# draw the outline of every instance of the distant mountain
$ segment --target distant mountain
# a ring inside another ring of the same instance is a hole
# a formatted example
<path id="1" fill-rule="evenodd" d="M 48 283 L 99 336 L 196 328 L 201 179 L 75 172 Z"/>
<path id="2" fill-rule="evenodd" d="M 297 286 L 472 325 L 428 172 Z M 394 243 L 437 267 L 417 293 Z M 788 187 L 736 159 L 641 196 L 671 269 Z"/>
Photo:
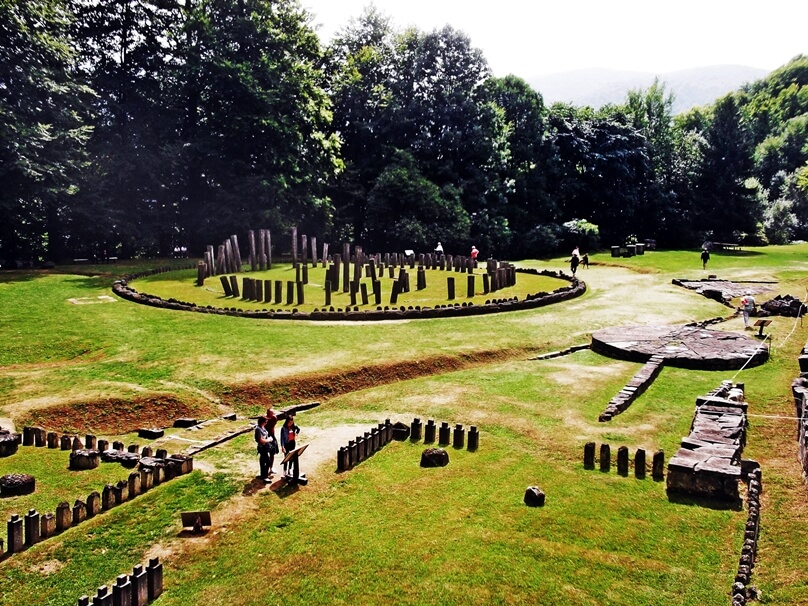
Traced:
<path id="1" fill-rule="evenodd" d="M 526 79 L 534 89 L 541 93 L 546 106 L 556 102 L 566 102 L 578 106 L 589 106 L 598 108 L 608 103 L 624 103 L 628 90 L 641 88 L 647 89 L 658 75 L 648 72 L 638 72 L 593 68 L 534 77 Z M 693 107 L 710 104 L 718 98 L 739 88 L 743 84 L 763 78 L 769 73 L 765 70 L 738 65 L 717 65 L 658 74 L 660 81 L 666 83 L 666 91 L 674 93 L 673 114 L 680 113 Z"/>

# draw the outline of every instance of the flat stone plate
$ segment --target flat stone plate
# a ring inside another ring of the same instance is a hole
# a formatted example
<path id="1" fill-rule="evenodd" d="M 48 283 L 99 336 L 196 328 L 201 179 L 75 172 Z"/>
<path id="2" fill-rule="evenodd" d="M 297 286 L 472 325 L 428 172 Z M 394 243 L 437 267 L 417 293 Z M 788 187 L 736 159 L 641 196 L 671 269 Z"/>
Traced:
<path id="1" fill-rule="evenodd" d="M 654 355 L 664 356 L 666 365 L 701 370 L 724 370 L 761 365 L 768 359 L 768 347 L 765 343 L 748 337 L 740 333 L 717 331 L 694 326 L 653 326 L 636 326 L 614 327 L 599 330 L 592 335 L 592 350 L 608 357 L 638 362 L 646 362 Z"/>

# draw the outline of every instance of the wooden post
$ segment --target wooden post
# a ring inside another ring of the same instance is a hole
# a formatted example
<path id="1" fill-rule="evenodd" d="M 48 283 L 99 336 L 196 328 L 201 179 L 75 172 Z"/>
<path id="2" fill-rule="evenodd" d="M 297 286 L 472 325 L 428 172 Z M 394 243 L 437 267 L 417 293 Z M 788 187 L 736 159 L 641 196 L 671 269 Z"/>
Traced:
<path id="1" fill-rule="evenodd" d="M 235 272 L 242 272 L 242 261 L 238 241 L 237 235 L 233 234 L 235 235 L 231 235 L 231 239 L 233 250 L 236 266 Z"/>
<path id="2" fill-rule="evenodd" d="M 350 272 L 350 243 L 343 243 L 343 252 L 342 256 L 343 264 L 342 287 L 342 291 L 346 293 L 349 292 Z"/>
<path id="3" fill-rule="evenodd" d="M 451 277 L 447 277 L 448 300 L 455 300 L 455 278 L 450 276 Z"/>
<path id="4" fill-rule="evenodd" d="M 475 277 L 472 273 L 467 276 L 467 297 L 470 298 L 474 297 L 475 291 Z"/>
<path id="5" fill-rule="evenodd" d="M 291 305 L 294 303 L 295 287 L 296 282 L 292 281 L 287 281 L 286 285 L 287 289 L 287 293 L 286 302 L 287 305 Z"/>
<path id="6" fill-rule="evenodd" d="M 296 282 L 297 298 L 297 305 L 304 305 L 304 282 Z"/>
<path id="7" fill-rule="evenodd" d="M 264 229 L 260 229 L 258 233 L 258 260 L 259 270 L 264 271 L 266 268 L 266 237 Z"/>
<path id="8" fill-rule="evenodd" d="M 601 444 L 600 451 L 600 472 L 609 472 L 611 464 L 610 452 L 610 448 L 609 444 Z"/>
<path id="9" fill-rule="evenodd" d="M 367 283 L 361 283 L 360 288 L 362 303 L 363 306 L 367 306 L 369 304 Z"/>
<path id="10" fill-rule="evenodd" d="M 283 282 L 280 280 L 276 280 L 274 286 L 274 304 L 278 305 L 282 304 L 283 294 Z"/>
<path id="11" fill-rule="evenodd" d="M 323 252 L 322 261 L 323 267 L 327 267 L 328 258 L 328 254 L 329 244 L 324 242 L 323 247 Z"/>
<path id="12" fill-rule="evenodd" d="M 271 239 L 271 234 L 269 228 L 266 231 L 266 243 L 267 265 L 267 269 L 271 269 L 272 265 Z"/>
<path id="13" fill-rule="evenodd" d="M 317 240 L 315 236 L 312 236 L 311 241 L 311 249 L 312 267 L 316 268 L 318 266 L 317 247 Z"/>
<path id="14" fill-rule="evenodd" d="M 255 232 L 254 230 L 248 230 L 248 241 L 249 251 L 250 271 L 257 271 L 258 267 L 256 251 Z"/>
<path id="15" fill-rule="evenodd" d="M 297 251 L 298 243 L 298 238 L 297 227 L 292 227 L 292 262 L 293 264 L 297 263 L 298 257 L 298 249 Z"/>

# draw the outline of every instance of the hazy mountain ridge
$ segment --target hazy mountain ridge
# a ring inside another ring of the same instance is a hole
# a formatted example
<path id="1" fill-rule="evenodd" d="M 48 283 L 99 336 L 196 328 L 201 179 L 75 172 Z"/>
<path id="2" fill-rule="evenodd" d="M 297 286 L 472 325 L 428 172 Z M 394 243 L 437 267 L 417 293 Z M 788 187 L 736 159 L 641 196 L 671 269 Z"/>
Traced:
<path id="1" fill-rule="evenodd" d="M 609 103 L 619 104 L 625 101 L 626 94 L 630 89 L 648 88 L 657 76 L 666 86 L 666 91 L 674 93 L 673 114 L 685 111 L 695 106 L 707 105 L 724 95 L 738 89 L 744 84 L 765 77 L 769 72 L 761 69 L 736 65 L 716 65 L 657 74 L 646 72 L 623 71 L 601 68 L 594 68 L 564 72 L 526 79 L 530 85 L 542 94 L 545 104 L 549 105 L 556 102 L 566 102 L 578 106 L 586 105 L 597 108 Z"/>

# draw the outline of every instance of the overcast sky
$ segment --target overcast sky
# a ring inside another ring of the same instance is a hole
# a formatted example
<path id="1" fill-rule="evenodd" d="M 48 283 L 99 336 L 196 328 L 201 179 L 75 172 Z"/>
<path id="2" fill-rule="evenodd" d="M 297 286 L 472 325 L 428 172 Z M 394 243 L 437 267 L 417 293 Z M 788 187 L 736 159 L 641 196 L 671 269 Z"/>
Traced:
<path id="1" fill-rule="evenodd" d="M 391 17 L 395 28 L 413 25 L 426 32 L 448 24 L 466 33 L 474 46 L 482 50 L 495 75 L 500 77 L 511 73 L 525 78 L 571 70 L 597 67 L 658 73 L 719 64 L 741 65 L 771 70 L 785 63 L 798 54 L 808 54 L 808 0 L 681 0 L 663 3 L 652 0 L 374 0 L 375 7 Z M 314 23 L 324 44 L 353 17 L 359 16 L 370 0 L 299 0 L 314 16 Z"/>

